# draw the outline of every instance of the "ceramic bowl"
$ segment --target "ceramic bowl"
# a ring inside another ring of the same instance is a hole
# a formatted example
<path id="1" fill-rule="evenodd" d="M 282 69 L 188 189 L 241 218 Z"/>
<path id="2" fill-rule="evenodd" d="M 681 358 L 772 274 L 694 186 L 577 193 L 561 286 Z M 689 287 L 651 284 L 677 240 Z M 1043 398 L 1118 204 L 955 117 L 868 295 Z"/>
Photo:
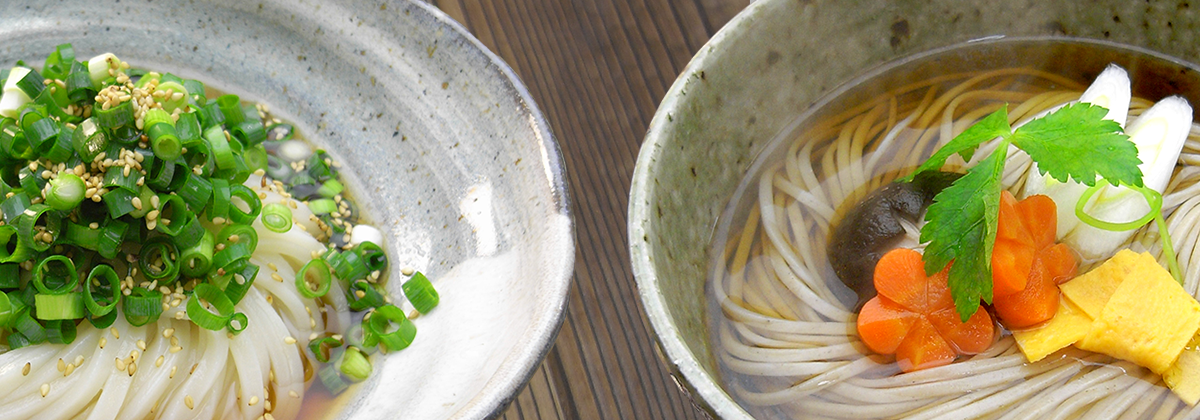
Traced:
<path id="1" fill-rule="evenodd" d="M 1008 37 L 1073 37 L 1126 44 L 1193 61 L 1200 57 L 1198 6 L 1187 2 L 1061 1 L 962 2 L 953 0 L 911 1 L 760 0 L 751 4 L 704 45 L 669 90 L 652 121 L 638 157 L 630 196 L 629 239 L 632 264 L 646 313 L 661 345 L 665 361 L 693 399 L 721 418 L 749 418 L 721 386 L 717 361 L 711 349 L 706 323 L 709 307 L 704 288 L 710 263 L 710 246 L 717 220 L 759 151 L 825 93 L 887 62 L 910 55 L 967 42 Z"/>
<path id="2" fill-rule="evenodd" d="M 429 4 L 412 1 L 293 1 L 289 0 L 157 2 L 22 1 L 0 3 L 0 64 L 9 65 L 20 59 L 38 63 L 59 43 L 71 42 L 80 58 L 109 51 L 138 66 L 165 70 L 265 104 L 348 168 L 349 186 L 367 216 L 385 233 L 392 272 L 406 265 L 429 274 L 441 294 L 441 306 L 417 321 L 419 332 L 411 348 L 380 358 L 370 379 L 340 401 L 341 408 L 312 416 L 338 418 L 481 418 L 498 414 L 522 387 L 550 347 L 561 322 L 574 257 L 573 232 L 560 152 L 544 118 L 512 70 L 455 22 Z M 400 294 L 399 282 L 391 283 L 392 294 Z"/>

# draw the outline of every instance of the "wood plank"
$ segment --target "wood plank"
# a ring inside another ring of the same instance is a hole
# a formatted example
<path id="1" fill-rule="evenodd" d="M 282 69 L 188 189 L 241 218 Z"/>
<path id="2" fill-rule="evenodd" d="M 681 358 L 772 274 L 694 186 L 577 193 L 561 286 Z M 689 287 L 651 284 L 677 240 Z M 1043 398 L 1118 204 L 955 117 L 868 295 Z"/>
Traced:
<path id="1" fill-rule="evenodd" d="M 567 317 L 552 351 L 502 417 L 509 419 L 689 419 L 706 417 L 678 388 L 655 351 L 653 334 L 645 319 L 629 264 L 626 240 L 626 212 L 631 175 L 641 140 L 660 100 L 690 58 L 719 27 L 748 4 L 748 0 L 436 0 L 432 2 L 459 22 L 515 69 L 546 116 L 564 154 L 577 231 L 576 274 L 569 295 Z"/>

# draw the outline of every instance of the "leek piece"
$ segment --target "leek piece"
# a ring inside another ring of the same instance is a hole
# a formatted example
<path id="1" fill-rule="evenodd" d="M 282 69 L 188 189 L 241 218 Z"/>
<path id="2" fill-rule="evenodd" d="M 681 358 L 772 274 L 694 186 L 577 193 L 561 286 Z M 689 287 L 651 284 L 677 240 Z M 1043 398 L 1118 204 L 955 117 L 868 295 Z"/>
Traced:
<path id="1" fill-rule="evenodd" d="M 50 294 L 40 293 L 35 295 L 35 305 L 37 318 L 41 320 L 74 320 L 84 317 L 84 301 L 83 294 L 79 292 L 72 292 L 63 294 Z"/>
<path id="2" fill-rule="evenodd" d="M 288 206 L 278 203 L 271 203 L 262 207 L 261 214 L 261 220 L 263 224 L 267 229 L 277 233 L 284 233 L 290 230 L 293 224 L 293 215 L 291 210 Z"/>
<path id="3" fill-rule="evenodd" d="M 438 305 L 440 299 L 439 295 L 429 280 L 420 272 L 415 272 L 413 276 L 401 286 L 406 297 L 420 313 L 425 314 Z"/>

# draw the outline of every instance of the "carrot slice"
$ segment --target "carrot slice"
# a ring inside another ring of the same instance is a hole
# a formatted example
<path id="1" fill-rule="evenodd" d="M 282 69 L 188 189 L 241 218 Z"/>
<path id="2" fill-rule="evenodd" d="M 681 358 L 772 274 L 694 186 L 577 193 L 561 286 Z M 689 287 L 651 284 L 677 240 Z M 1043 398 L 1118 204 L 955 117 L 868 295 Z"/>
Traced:
<path id="1" fill-rule="evenodd" d="M 993 296 L 998 296 L 1016 293 L 1026 288 L 1028 276 L 1032 267 L 1035 254 L 1035 249 L 1030 245 L 1020 243 L 1016 241 L 998 238 L 993 247 L 992 261 L 993 287 Z"/>
<path id="2" fill-rule="evenodd" d="M 998 316 L 1009 329 L 1018 329 L 1030 327 L 1051 319 L 1057 311 L 1059 305 L 1060 293 L 1053 275 L 1049 271 L 1044 258 L 1039 258 L 1035 261 L 1029 277 L 1028 286 L 1018 293 L 994 297 L 993 306 Z"/>
<path id="3" fill-rule="evenodd" d="M 1048 274 L 1052 277 L 1055 284 L 1060 284 L 1075 277 L 1077 273 L 1079 260 L 1073 250 L 1065 244 L 1060 243 L 1052 246 L 1041 251 L 1039 256 L 1046 268 Z"/>
<path id="4" fill-rule="evenodd" d="M 1029 230 L 1022 219 L 1021 214 L 1017 209 L 1018 202 L 1012 194 L 1007 191 L 1002 191 L 999 205 L 997 231 L 997 240 L 1003 239 L 1016 241 L 1022 244 L 1032 245 L 1033 241 L 1029 234 Z"/>
<path id="5" fill-rule="evenodd" d="M 950 364 L 957 356 L 954 349 L 938 332 L 929 321 L 922 317 L 914 323 L 913 327 L 896 350 L 896 359 L 899 366 L 903 371 L 907 372 Z"/>
<path id="6" fill-rule="evenodd" d="M 911 249 L 894 249 L 881 257 L 875 268 L 874 281 L 878 294 L 887 298 L 905 308 L 915 312 L 924 312 L 933 304 L 941 304 L 941 296 L 930 296 L 927 278 L 924 273 L 924 265 L 921 254 Z M 945 298 L 951 298 L 947 289 Z M 931 298 L 935 301 L 930 303 Z"/>
<path id="7" fill-rule="evenodd" d="M 860 311 L 858 316 L 857 327 L 861 339 L 870 349 L 878 353 L 885 354 L 895 353 L 902 340 L 907 336 L 914 322 L 918 319 L 919 315 L 904 309 L 884 298 L 877 296 L 868 301 Z"/>
<path id="8" fill-rule="evenodd" d="M 1056 205 L 1052 199 L 1044 195 L 1035 195 L 1024 198 L 1015 205 L 1015 210 L 1019 213 L 1020 218 L 1030 235 L 1036 249 L 1041 250 L 1055 243 L 1057 232 L 1057 214 Z"/>
<path id="9" fill-rule="evenodd" d="M 986 310 L 978 310 L 966 323 L 962 322 L 956 310 L 951 307 L 929 314 L 927 318 L 943 338 L 947 340 L 960 354 L 977 354 L 986 350 L 995 342 L 995 332 L 991 317 Z"/>

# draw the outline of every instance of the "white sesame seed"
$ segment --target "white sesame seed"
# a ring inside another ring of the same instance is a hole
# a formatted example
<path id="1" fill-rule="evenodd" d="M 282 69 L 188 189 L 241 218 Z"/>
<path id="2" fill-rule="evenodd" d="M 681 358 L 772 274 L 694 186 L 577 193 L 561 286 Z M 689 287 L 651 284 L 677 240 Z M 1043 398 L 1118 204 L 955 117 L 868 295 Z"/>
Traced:
<path id="1" fill-rule="evenodd" d="M 249 406 L 253 406 L 257 404 L 259 400 L 259 397 L 255 396 L 251 396 L 248 403 Z"/>
<path id="2" fill-rule="evenodd" d="M 190 409 L 194 409 L 194 402 L 193 398 L 189 395 L 185 395 L 184 402 L 186 406 Z"/>
<path id="3" fill-rule="evenodd" d="M 43 383 L 40 388 L 40 392 L 42 397 L 46 397 L 48 395 L 50 388 L 48 383 Z"/>
<path id="4" fill-rule="evenodd" d="M 298 341 L 296 339 L 290 336 L 284 338 L 284 342 L 287 344 L 294 344 Z"/>

